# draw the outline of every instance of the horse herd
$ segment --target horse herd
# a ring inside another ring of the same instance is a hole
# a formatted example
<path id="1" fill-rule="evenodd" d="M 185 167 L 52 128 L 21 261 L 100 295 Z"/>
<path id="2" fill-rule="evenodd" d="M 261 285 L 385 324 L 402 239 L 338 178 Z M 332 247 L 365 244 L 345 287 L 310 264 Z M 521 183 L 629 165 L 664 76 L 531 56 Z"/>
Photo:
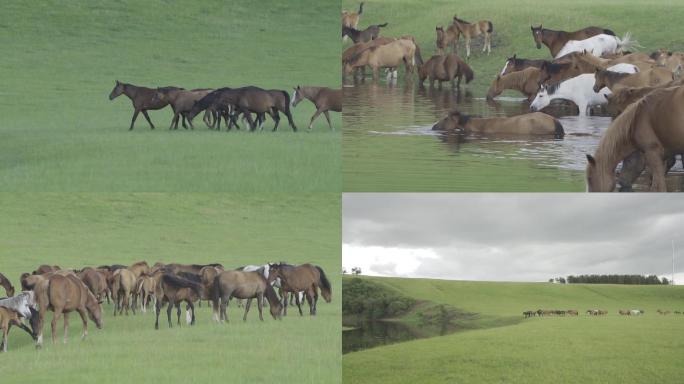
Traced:
<path id="1" fill-rule="evenodd" d="M 672 52 L 661 49 L 650 54 L 631 51 L 640 46 L 628 32 L 621 39 L 610 29 L 593 26 L 570 32 L 545 28 L 541 25 L 530 27 L 533 41 L 537 48 L 547 47 L 553 59 L 524 59 L 514 55 L 506 60 L 503 68 L 492 82 L 486 96 L 490 102 L 506 90 L 516 90 L 522 93 L 530 104 L 530 112 L 519 116 L 490 118 L 479 118 L 468 116 L 454 109 L 433 126 L 433 130 L 461 134 L 496 134 L 543 137 L 561 139 L 566 134 L 560 121 L 544 113 L 553 100 L 560 99 L 572 102 L 578 106 L 580 116 L 587 116 L 594 107 L 605 108 L 614 119 L 602 136 L 594 155 L 587 154 L 586 179 L 588 191 L 631 191 L 633 182 L 648 168 L 651 176 L 650 190 L 666 192 L 665 175 L 675 163 L 675 156 L 684 152 L 684 93 L 681 76 L 684 71 L 684 52 Z M 473 70 L 457 54 L 457 43 L 462 36 L 465 41 L 466 58 L 470 57 L 471 40 L 481 35 L 483 39 L 482 52 L 490 53 L 494 24 L 488 20 L 469 23 L 455 15 L 449 27 L 436 26 L 436 53 L 424 63 L 414 37 L 408 35 L 397 38 L 381 37 L 379 33 L 367 34 L 368 41 L 360 39 L 342 53 L 343 76 L 363 74 L 364 66 L 372 67 L 374 80 L 378 79 L 379 69 L 386 68 L 389 77 L 396 77 L 396 69 L 403 64 L 409 82 L 417 65 L 419 86 L 428 78 L 430 86 L 449 81 L 458 88 L 464 75 L 467 83 L 474 78 Z M 351 36 L 347 30 L 356 28 L 363 10 L 363 2 L 357 12 L 342 12 L 343 36 Z M 621 162 L 622 169 L 615 172 Z"/>
<path id="2" fill-rule="evenodd" d="M 545 310 L 539 309 L 536 311 L 529 310 L 523 312 L 523 318 L 553 316 L 579 316 L 579 312 L 576 310 Z M 646 312 L 641 309 L 620 309 L 617 314 L 624 316 L 638 316 L 642 315 Z M 603 316 L 608 315 L 608 311 L 600 309 L 588 309 L 585 313 L 589 316 Z M 662 315 L 667 315 L 673 312 L 670 311 L 658 309 L 656 312 Z M 682 314 L 682 311 L 674 311 L 674 314 Z"/>
<path id="3" fill-rule="evenodd" d="M 263 322 L 262 308 L 267 305 L 274 320 L 286 316 L 288 303 L 294 300 L 302 316 L 302 299 L 306 299 L 312 316 L 316 315 L 319 292 L 327 303 L 331 301 L 332 287 L 322 268 L 311 264 L 292 265 L 283 262 L 244 266 L 234 269 L 226 269 L 220 264 L 169 264 L 157 263 L 150 267 L 146 261 L 140 261 L 129 266 L 121 265 L 105 265 L 80 269 L 63 269 L 58 266 L 41 265 L 34 272 L 21 274 L 20 279 L 22 292 L 15 296 L 15 290 L 9 279 L 0 273 L 0 286 L 4 287 L 8 298 L 0 299 L 0 329 L 3 333 L 2 350 L 7 351 L 9 329 L 12 325 L 20 327 L 32 336 L 38 348 L 42 346 L 44 320 L 48 311 L 52 311 L 51 333 L 53 344 L 56 340 L 58 319 L 63 318 L 64 328 L 64 343 L 67 339 L 68 315 L 72 312 L 79 312 L 83 325 L 82 339 L 88 335 L 88 319 L 94 322 L 98 329 L 103 327 L 102 303 L 113 301 L 113 316 L 137 312 L 138 307 L 144 314 L 152 302 L 156 313 L 155 329 L 159 329 L 159 316 L 162 308 L 166 305 L 168 326 L 172 327 L 172 311 L 175 306 L 177 313 L 177 325 L 181 324 L 181 303 L 186 303 L 186 319 L 189 324 L 195 324 L 195 303 L 201 304 L 202 300 L 211 301 L 214 320 L 218 322 L 228 321 L 227 307 L 230 300 L 236 298 L 240 307 L 245 299 L 244 322 L 255 298 L 259 316 Z"/>
<path id="4" fill-rule="evenodd" d="M 133 130 L 138 114 L 142 113 L 149 124 L 151 129 L 155 128 L 148 114 L 148 110 L 160 110 L 170 105 L 173 113 L 169 129 L 177 129 L 180 119 L 183 127 L 187 129 L 186 121 L 194 129 L 192 122 L 195 116 L 204 111 L 203 120 L 209 129 L 220 129 L 222 117 L 228 130 L 234 127 L 239 130 L 238 120 L 240 116 L 249 123 L 250 131 L 255 131 L 259 127 L 262 131 L 266 114 L 270 115 L 274 122 L 273 132 L 277 130 L 281 112 L 285 115 L 292 130 L 297 131 L 290 108 L 296 106 L 302 99 L 308 99 L 315 105 L 316 110 L 307 129 L 311 130 L 314 122 L 321 113 L 325 115 L 330 129 L 334 130 L 329 115 L 329 111 L 342 112 L 342 97 L 341 90 L 326 87 L 298 86 L 294 88 L 292 98 L 285 90 L 273 89 L 266 90 L 255 86 L 235 88 L 224 87 L 217 89 L 204 88 L 188 90 L 174 86 L 151 88 L 124 83 L 117 80 L 109 96 L 110 101 L 123 94 L 131 100 L 134 111 L 129 130 Z"/>

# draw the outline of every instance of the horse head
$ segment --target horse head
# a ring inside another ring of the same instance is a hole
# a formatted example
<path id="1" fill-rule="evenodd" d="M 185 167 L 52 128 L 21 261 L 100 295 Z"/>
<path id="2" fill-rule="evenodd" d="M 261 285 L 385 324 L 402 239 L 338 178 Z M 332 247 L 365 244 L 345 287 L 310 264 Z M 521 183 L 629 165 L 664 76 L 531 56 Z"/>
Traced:
<path id="1" fill-rule="evenodd" d="M 531 28 L 534 40 L 536 44 L 537 49 L 541 49 L 542 43 L 543 31 L 542 24 L 541 24 L 537 27 L 531 26 Z"/>
<path id="2" fill-rule="evenodd" d="M 611 170 L 609 173 L 601 169 L 596 158 L 588 154 L 586 155 L 587 161 L 586 173 L 587 191 L 590 192 L 610 192 L 614 190 L 616 185 L 616 179 L 614 174 Z"/>
<path id="3" fill-rule="evenodd" d="M 461 114 L 458 110 L 452 110 L 443 118 L 434 125 L 433 124 L 432 130 L 445 131 L 451 131 L 462 130 L 463 128 L 470 118 L 469 116 Z"/>
<path id="4" fill-rule="evenodd" d="M 111 92 L 108 99 L 112 100 L 120 95 L 124 92 L 124 84 L 117 80 L 115 82 L 115 86 Z"/>
<path id="5" fill-rule="evenodd" d="M 297 87 L 293 88 L 294 90 L 291 100 L 291 103 L 292 107 L 296 107 L 297 105 L 303 98 L 301 91 L 301 86 L 297 84 Z"/>

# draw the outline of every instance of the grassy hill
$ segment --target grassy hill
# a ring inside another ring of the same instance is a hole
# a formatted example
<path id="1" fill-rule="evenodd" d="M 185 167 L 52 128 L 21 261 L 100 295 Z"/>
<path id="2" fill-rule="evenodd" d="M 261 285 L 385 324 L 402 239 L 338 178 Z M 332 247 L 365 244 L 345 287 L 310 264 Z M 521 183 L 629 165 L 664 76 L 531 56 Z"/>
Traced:
<path id="1" fill-rule="evenodd" d="M 491 82 L 501 70 L 506 59 L 514 54 L 521 58 L 552 58 L 546 46 L 537 51 L 529 26 L 542 24 L 549 29 L 572 31 L 592 25 L 610 28 L 621 37 L 629 30 L 647 52 L 661 48 L 684 51 L 684 27 L 680 22 L 683 12 L 669 0 L 658 0 L 646 2 L 635 0 L 608 0 L 599 2 L 584 0 L 569 2 L 543 2 L 532 0 L 511 1 L 497 0 L 483 2 L 438 0 L 427 2 L 412 0 L 375 0 L 366 3 L 359 27 L 388 22 L 389 26 L 381 31 L 384 36 L 414 35 L 426 60 L 435 53 L 436 25 L 448 26 L 455 14 L 468 21 L 490 20 L 493 24 L 492 54 L 488 56 L 481 54 L 482 38 L 473 39 L 470 64 L 476 75 L 474 82 L 468 86 L 476 97 L 484 97 Z M 343 9 L 358 9 L 358 1 L 342 0 Z M 465 46 L 460 44 L 458 54 L 465 57 Z M 520 97 L 516 92 L 506 91 L 512 96 Z"/>
<path id="2" fill-rule="evenodd" d="M 306 0 L 294 5 L 270 0 L 258 2 L 190 1 L 83 1 L 61 2 L 45 0 L 29 2 L 12 0 L 4 2 L 0 20 L 0 45 L 6 53 L 0 59 L 4 82 L 0 95 L 0 164 L 0 190 L 9 191 L 288 191 L 339 191 L 341 116 L 333 114 L 337 133 L 330 133 L 324 118 L 318 121 L 310 135 L 304 132 L 315 109 L 307 100 L 292 111 L 302 132 L 294 135 L 286 124 L 272 135 L 270 117 L 263 133 L 209 131 L 197 118 L 195 131 L 168 131 L 171 109 L 149 112 L 157 129 L 151 132 L 143 116 L 139 116 L 134 132 L 127 131 L 133 111 L 129 100 L 124 96 L 109 102 L 108 95 L 117 80 L 151 87 L 173 85 L 189 88 L 251 85 L 288 90 L 299 84 L 339 87 L 339 32 L 338 28 L 339 2 Z"/>
<path id="3" fill-rule="evenodd" d="M 675 286 L 558 285 L 546 283 L 519 283 L 477 282 L 390 278 L 367 278 L 374 282 L 395 290 L 401 295 L 448 305 L 478 314 L 488 325 L 499 325 L 516 317 L 521 320 L 512 325 L 487 328 L 397 344 L 343 355 L 343 376 L 345 381 L 360 383 L 436 383 L 449 382 L 460 383 L 483 382 L 489 383 L 570 382 L 640 383 L 653 380 L 664 383 L 679 383 L 684 372 L 677 359 L 684 351 L 684 340 L 677 336 L 684 331 L 684 317 L 680 315 L 661 316 L 655 312 L 658 308 L 684 311 L 684 287 Z M 601 318 L 586 316 L 521 319 L 523 310 L 539 308 L 585 310 L 589 308 L 601 308 L 609 311 L 609 315 Z M 619 308 L 642 308 L 647 312 L 641 317 L 623 317 L 616 313 Z"/>
<path id="4" fill-rule="evenodd" d="M 41 263 L 57 264 L 64 268 L 116 263 L 129 264 L 138 260 L 192 263 L 219 262 L 229 267 L 283 260 L 295 263 L 311 262 L 322 266 L 333 285 L 333 300 L 330 304 L 320 301 L 316 318 L 300 317 L 293 312 L 281 321 L 274 321 L 266 310 L 264 323 L 259 322 L 255 306 L 250 311 L 247 322 L 242 322 L 243 309 L 231 304 L 228 310 L 230 324 L 217 325 L 211 319 L 211 311 L 205 304 L 197 311 L 197 325 L 167 328 L 164 311 L 160 319 L 160 330 L 154 330 L 154 314 L 113 318 L 111 305 L 104 304 L 104 329 L 98 330 L 90 323 L 88 340 L 80 342 L 81 324 L 77 314 L 71 314 L 69 340 L 65 346 L 61 342 L 61 320 L 58 327 L 59 343 L 53 346 L 49 340 L 52 313 L 47 315 L 45 348 L 36 352 L 32 339 L 21 330 L 13 329 L 9 341 L 9 353 L 1 355 L 0 375 L 3 383 L 51 383 L 56 381 L 75 383 L 170 382 L 208 382 L 217 380 L 236 383 L 274 382 L 293 383 L 340 383 L 341 282 L 339 277 L 340 261 L 339 194 L 314 194 L 296 198 L 282 194 L 263 194 L 255 197 L 227 194 L 35 194 L 0 194 L 0 227 L 4 230 L 0 251 L 0 270 L 17 286 L 20 273 L 32 270 Z"/>

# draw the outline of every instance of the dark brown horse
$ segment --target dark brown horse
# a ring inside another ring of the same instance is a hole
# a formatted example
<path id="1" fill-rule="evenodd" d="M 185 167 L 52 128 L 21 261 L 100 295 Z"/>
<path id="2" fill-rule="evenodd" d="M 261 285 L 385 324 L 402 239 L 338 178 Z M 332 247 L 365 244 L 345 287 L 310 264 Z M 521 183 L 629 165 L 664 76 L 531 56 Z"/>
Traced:
<path id="1" fill-rule="evenodd" d="M 191 325 L 195 325 L 195 319 L 194 302 L 198 301 L 202 296 L 202 286 L 195 282 L 167 273 L 162 273 L 155 289 L 156 307 L 156 314 L 155 329 L 159 329 L 159 314 L 164 304 L 168 303 L 167 311 L 167 315 L 169 327 L 172 327 L 171 312 L 175 305 L 177 308 L 177 323 L 180 327 L 180 303 L 185 301 L 191 312 Z"/>
<path id="2" fill-rule="evenodd" d="M 500 74 L 502 76 L 514 72 L 521 71 L 527 68 L 531 67 L 540 68 L 545 61 L 546 60 L 540 59 L 523 59 L 517 58 L 517 54 L 515 54 L 507 59 L 503 68 Z"/>
<path id="3" fill-rule="evenodd" d="M 167 106 L 168 102 L 156 97 L 158 92 L 161 90 L 170 89 L 181 89 L 183 88 L 173 87 L 149 88 L 130 84 L 122 83 L 117 80 L 115 86 L 109 96 L 110 101 L 123 94 L 125 95 L 132 101 L 134 112 L 129 130 L 133 130 L 135 121 L 139 113 L 141 112 L 150 125 L 151 129 L 155 128 L 147 112 L 149 110 L 158 110 Z"/>
<path id="4" fill-rule="evenodd" d="M 201 89 L 185 90 L 169 87 L 165 88 L 158 88 L 158 91 L 153 102 L 161 101 L 170 104 L 174 113 L 169 129 L 177 129 L 181 117 L 183 127 L 187 129 L 185 121 L 187 112 L 192 109 L 194 103 L 213 91 L 213 89 Z M 211 126 L 210 121 L 209 123 L 210 112 L 207 112 L 203 120 L 207 126 Z M 194 127 L 190 121 L 190 129 L 194 129 Z"/>
<path id="5" fill-rule="evenodd" d="M 13 297 L 15 293 L 15 290 L 10 281 L 1 273 L 0 274 L 0 286 L 4 287 L 5 290 L 8 297 Z"/>
<path id="6" fill-rule="evenodd" d="M 352 27 L 342 26 L 342 37 L 348 36 L 354 43 L 367 42 L 375 39 L 379 36 L 381 28 L 386 27 L 389 23 L 382 23 L 384 24 L 372 25 L 363 30 L 358 30 Z"/>
<path id="7" fill-rule="evenodd" d="M 260 272 L 249 272 L 228 270 L 221 273 L 214 278 L 214 291 L 213 304 L 214 320 L 219 321 L 229 321 L 226 309 L 230 298 L 247 299 L 243 321 L 246 321 L 247 315 L 253 299 L 256 298 L 260 321 L 263 321 L 263 299 L 266 298 L 269 302 L 270 312 L 274 319 L 279 319 L 282 311 L 282 306 L 278 297 L 269 281 L 266 280 Z"/>
<path id="8" fill-rule="evenodd" d="M 579 75 L 583 73 L 582 69 L 578 66 L 572 63 L 564 63 L 558 64 L 546 61 L 540 66 L 539 79 L 540 85 L 545 85 L 556 84 Z"/>
<path id="9" fill-rule="evenodd" d="M 335 112 L 342 112 L 342 89 L 332 89 L 327 87 L 297 86 L 294 90 L 292 98 L 292 106 L 295 107 L 302 100 L 306 98 L 312 102 L 316 107 L 316 111 L 312 117 L 308 129 L 312 129 L 313 122 L 323 113 L 325 116 L 331 130 L 334 130 L 330 121 L 329 112 L 331 110 Z"/>
<path id="10" fill-rule="evenodd" d="M 82 319 L 83 325 L 82 340 L 87 337 L 87 322 L 89 317 L 95 324 L 99 330 L 103 327 L 101 305 L 80 279 L 74 273 L 55 272 L 38 280 L 34 287 L 35 299 L 39 309 L 37 347 L 41 347 L 43 343 L 43 328 L 45 315 L 49 309 L 54 313 L 51 325 L 53 343 L 56 343 L 56 327 L 60 316 L 64 315 L 64 343 L 67 339 L 68 321 L 68 314 L 73 311 L 77 311 Z"/>
<path id="11" fill-rule="evenodd" d="M 549 49 L 553 57 L 557 57 L 556 56 L 569 40 L 583 40 L 596 35 L 602 34 L 611 35 L 615 35 L 613 31 L 598 27 L 589 27 L 572 32 L 568 32 L 558 30 L 544 29 L 540 23 L 540 27 L 535 27 L 531 26 L 533 37 L 537 47 L 537 49 L 541 49 L 542 44 L 546 45 Z"/>
<path id="12" fill-rule="evenodd" d="M 322 295 L 326 302 L 331 302 L 331 285 L 324 272 L 321 267 L 310 264 L 303 264 L 295 266 L 283 263 L 269 264 L 269 275 L 268 279 L 269 283 L 273 283 L 279 277 L 281 281 L 281 286 L 284 292 L 284 302 L 285 304 L 284 315 L 286 315 L 287 307 L 287 292 L 291 293 L 304 292 L 310 307 L 310 315 L 315 315 L 317 311 L 318 289 L 320 289 Z M 299 307 L 300 315 L 303 315 Z"/>

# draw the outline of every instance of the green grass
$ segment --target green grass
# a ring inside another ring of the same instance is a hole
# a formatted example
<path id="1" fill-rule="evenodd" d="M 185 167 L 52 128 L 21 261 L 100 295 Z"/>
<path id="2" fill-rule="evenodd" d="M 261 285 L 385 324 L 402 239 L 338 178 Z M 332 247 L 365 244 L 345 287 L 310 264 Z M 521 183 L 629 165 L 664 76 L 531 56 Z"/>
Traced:
<path id="1" fill-rule="evenodd" d="M 319 302 L 318 317 L 300 317 L 293 312 L 281 321 L 274 321 L 266 311 L 264 323 L 258 320 L 256 308 L 251 309 L 247 323 L 241 322 L 242 309 L 229 308 L 230 324 L 214 324 L 206 304 L 198 310 L 197 325 L 168 328 L 163 317 L 158 331 L 154 330 L 154 314 L 113 318 L 111 305 L 104 304 L 104 329 L 98 330 L 90 322 L 88 339 L 80 342 L 81 324 L 77 314 L 70 315 L 70 336 L 67 344 L 60 342 L 53 346 L 49 340 L 51 313 L 48 317 L 46 346 L 37 352 L 31 339 L 22 330 L 12 329 L 8 353 L 0 355 L 0 375 L 3 383 L 49 383 L 60 382 L 79 383 L 166 382 L 208 382 L 217 380 L 234 383 L 276 382 L 291 383 L 340 383 L 341 334 L 340 223 L 339 194 L 313 194 L 301 196 L 282 194 L 262 194 L 256 197 L 234 194 L 158 194 L 154 193 L 70 194 L 0 194 L 0 226 L 3 230 L 3 244 L 0 250 L 0 269 L 17 287 L 20 273 L 33 270 L 39 263 L 57 264 L 64 268 L 117 263 L 128 264 L 138 260 L 192 263 L 220 262 L 228 267 L 282 260 L 294 263 L 310 262 L 320 265 L 327 273 L 333 285 L 333 303 Z"/>
<path id="2" fill-rule="evenodd" d="M 141 115 L 133 132 L 128 131 L 133 109 L 125 95 L 109 102 L 108 96 L 116 80 L 148 86 L 178 85 L 186 88 L 254 85 L 291 91 L 296 84 L 339 87 L 339 29 L 331 27 L 339 23 L 339 2 L 303 0 L 296 5 L 270 0 L 257 2 L 191 1 L 81 1 L 63 2 L 43 0 L 33 2 L 5 1 L 0 16 L 0 45 L 7 54 L 0 57 L 4 83 L 0 95 L 0 165 L 0 191 L 200 191 L 213 192 L 294 191 L 340 191 L 340 139 L 341 117 L 333 113 L 337 133 L 330 133 L 324 118 L 317 121 L 311 134 L 305 131 L 315 107 L 306 100 L 292 111 L 301 132 L 295 135 L 285 123 L 276 134 L 269 132 L 274 123 L 269 119 L 262 133 L 210 132 L 198 118 L 195 131 L 168 132 L 172 110 L 151 111 L 150 115 L 157 128 L 152 132 Z"/>
<path id="3" fill-rule="evenodd" d="M 543 283 L 520 283 L 478 282 L 388 278 L 368 278 L 375 282 L 397 290 L 401 294 L 420 300 L 427 300 L 478 313 L 483 320 L 482 329 L 396 344 L 343 355 L 343 381 L 358 383 L 445 383 L 518 383 L 541 382 L 577 383 L 581 382 L 628 383 L 658 382 L 663 383 L 680 383 L 684 370 L 678 360 L 684 351 L 684 341 L 679 336 L 684 330 L 684 318 L 680 315 L 661 316 L 656 313 L 657 308 L 684 311 L 684 288 L 679 286 L 565 285 Z M 589 308 L 609 309 L 609 315 L 601 318 L 587 316 L 522 319 L 521 312 L 540 308 L 585 310 Z M 624 317 L 616 314 L 620 308 L 641 308 L 647 312 L 641 317 Z"/>

